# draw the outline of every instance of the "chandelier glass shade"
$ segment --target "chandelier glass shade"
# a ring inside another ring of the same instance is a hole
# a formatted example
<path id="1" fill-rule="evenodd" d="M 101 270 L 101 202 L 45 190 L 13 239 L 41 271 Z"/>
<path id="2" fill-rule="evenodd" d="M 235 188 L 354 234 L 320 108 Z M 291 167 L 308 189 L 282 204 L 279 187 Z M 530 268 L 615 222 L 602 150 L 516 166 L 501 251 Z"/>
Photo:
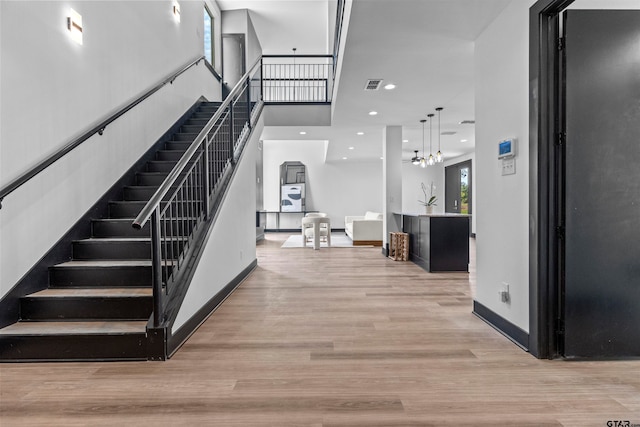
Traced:
<path id="1" fill-rule="evenodd" d="M 426 164 L 430 166 L 435 164 L 435 159 L 432 153 L 432 123 L 434 114 L 428 114 L 427 116 L 429 117 L 430 121 L 430 144 L 429 157 Z"/>
<path id="2" fill-rule="evenodd" d="M 439 163 L 443 162 L 444 159 L 440 148 L 441 148 L 440 140 L 441 136 L 441 120 L 440 122 L 441 116 L 441 112 L 443 109 L 443 107 L 437 107 L 436 110 L 438 113 L 438 151 L 436 154 L 435 160 L 438 164 Z"/>

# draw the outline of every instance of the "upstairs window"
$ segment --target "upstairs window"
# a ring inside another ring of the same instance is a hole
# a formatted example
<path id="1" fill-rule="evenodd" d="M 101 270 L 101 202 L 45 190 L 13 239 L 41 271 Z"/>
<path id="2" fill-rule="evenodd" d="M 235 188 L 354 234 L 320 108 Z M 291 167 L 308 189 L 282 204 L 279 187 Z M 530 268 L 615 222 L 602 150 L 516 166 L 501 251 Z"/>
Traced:
<path id="1" fill-rule="evenodd" d="M 213 23 L 213 17 L 211 13 L 205 5 L 204 10 L 204 55 L 209 64 L 213 65 L 214 63 Z"/>

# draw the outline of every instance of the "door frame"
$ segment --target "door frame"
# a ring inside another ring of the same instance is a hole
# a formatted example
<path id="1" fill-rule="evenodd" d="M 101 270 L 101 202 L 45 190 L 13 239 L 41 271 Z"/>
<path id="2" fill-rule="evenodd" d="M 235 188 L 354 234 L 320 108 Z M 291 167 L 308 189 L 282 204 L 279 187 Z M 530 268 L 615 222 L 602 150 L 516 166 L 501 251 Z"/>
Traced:
<path id="1" fill-rule="evenodd" d="M 529 64 L 529 204 L 530 223 L 529 236 L 529 351 L 538 358 L 560 358 L 558 334 L 561 330 L 560 319 L 560 273 L 558 237 L 561 233 L 561 213 L 562 201 L 558 196 L 561 184 L 558 172 L 561 165 L 562 125 L 561 91 L 562 85 L 561 58 L 558 46 L 560 35 L 560 14 L 575 0 L 538 0 L 530 9 Z"/>

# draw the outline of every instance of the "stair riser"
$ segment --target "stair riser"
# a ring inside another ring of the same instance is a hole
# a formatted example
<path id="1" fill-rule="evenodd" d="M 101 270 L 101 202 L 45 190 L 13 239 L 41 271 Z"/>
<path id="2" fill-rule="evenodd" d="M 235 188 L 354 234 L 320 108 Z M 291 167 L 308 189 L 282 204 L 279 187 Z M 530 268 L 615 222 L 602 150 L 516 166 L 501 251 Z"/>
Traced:
<path id="1" fill-rule="evenodd" d="M 203 128 L 206 123 L 206 122 L 201 125 L 199 124 L 186 124 L 182 126 L 181 125 L 180 132 L 189 133 L 193 133 L 198 134 Z"/>
<path id="2" fill-rule="evenodd" d="M 159 187 L 166 179 L 169 173 L 159 172 L 161 173 L 140 173 L 136 175 L 136 182 L 138 186 L 154 186 Z M 184 173 L 180 174 L 176 184 L 179 184 L 182 179 L 186 176 L 187 172 L 182 172 Z M 199 174 L 195 174 L 191 179 L 199 179 Z"/>
<path id="3" fill-rule="evenodd" d="M 36 335 L 14 336 L 0 336 L 0 360 L 29 361 L 81 361 L 90 360 L 94 361 L 103 360 L 147 360 L 146 339 L 145 333 L 132 333 L 115 335 L 103 334 L 79 335 L 52 335 L 40 336 Z"/>
<path id="4" fill-rule="evenodd" d="M 140 230 L 133 229 L 131 226 L 131 222 L 127 221 L 123 223 L 114 221 L 112 222 L 108 222 L 100 221 L 100 223 L 94 222 L 93 227 L 93 237 L 101 238 L 116 237 L 149 237 L 150 235 L 149 226 L 150 228 L 149 222 L 146 223 L 144 227 Z M 185 226 L 181 224 L 182 223 L 175 220 L 172 224 L 174 235 L 178 235 L 181 228 Z M 167 231 L 170 229 L 167 225 Z"/>
<path id="5" fill-rule="evenodd" d="M 144 207 L 146 203 L 141 201 L 136 202 L 120 203 L 109 203 L 109 212 L 110 218 L 130 218 L 134 220 Z"/>
<path id="6" fill-rule="evenodd" d="M 100 260 L 151 260 L 151 241 L 135 242 L 103 242 L 95 241 L 87 242 L 81 241 L 73 243 L 73 258 L 76 260 L 89 260 L 93 259 Z M 184 244 L 180 242 L 173 242 L 173 244 L 162 245 L 162 255 L 164 259 L 168 256 L 175 258 Z M 182 225 L 183 229 L 188 225 Z M 173 248 L 173 252 L 171 252 L 170 248 Z"/>
<path id="7" fill-rule="evenodd" d="M 123 191 L 123 199 L 126 201 L 146 201 L 150 200 L 155 193 L 159 186 L 137 186 L 135 187 L 125 187 Z M 171 197 L 172 191 L 171 191 L 163 197 L 163 201 L 167 201 Z"/>
<path id="8" fill-rule="evenodd" d="M 63 297 L 57 298 L 27 297 L 21 298 L 21 319 L 26 320 L 145 320 L 149 318 L 153 309 L 153 299 L 150 295 L 142 297 Z"/>
<path id="9" fill-rule="evenodd" d="M 191 119 L 199 120 L 206 119 L 207 121 L 211 119 L 213 117 L 214 113 L 215 112 L 205 111 L 201 111 L 203 112 L 198 112 L 194 113 Z"/>
<path id="10" fill-rule="evenodd" d="M 211 114 L 211 116 L 201 117 L 200 118 L 192 117 L 184 123 L 186 124 L 184 125 L 197 125 L 201 127 L 204 127 L 208 122 L 212 116 Z"/>
<path id="11" fill-rule="evenodd" d="M 165 143 L 165 150 L 178 151 L 186 151 L 192 143 L 193 142 L 187 141 L 169 141 Z"/>
<path id="12" fill-rule="evenodd" d="M 148 201 L 155 193 L 158 187 L 159 186 L 140 186 L 136 187 L 126 187 L 124 190 L 124 197 L 123 197 L 125 201 Z M 190 187 L 192 196 L 199 195 L 202 190 L 198 185 L 194 187 Z M 172 196 L 174 191 L 176 187 L 172 187 L 170 191 L 169 191 L 162 200 L 166 202 Z"/>
<path id="13" fill-rule="evenodd" d="M 50 287 L 101 287 L 105 286 L 112 287 L 147 287 L 152 285 L 152 272 L 150 266 L 121 266 L 119 267 L 51 267 L 49 271 L 50 281 Z"/>
<path id="14" fill-rule="evenodd" d="M 172 136 L 172 140 L 175 141 L 193 142 L 197 136 L 199 134 L 195 133 L 177 133 Z"/>
<path id="15" fill-rule="evenodd" d="M 156 154 L 156 158 L 157 160 L 166 161 L 175 161 L 175 162 L 179 161 L 182 156 L 184 153 L 184 151 L 172 150 L 161 150 Z"/>
<path id="16" fill-rule="evenodd" d="M 142 229 L 138 230 L 134 229 L 131 225 L 132 221 L 94 221 L 92 224 L 92 237 L 146 237 L 150 235 L 150 226 L 148 222 Z"/>
<path id="17" fill-rule="evenodd" d="M 170 172 L 174 168 L 178 161 L 152 161 L 147 163 L 146 168 L 147 172 Z"/>
<path id="18" fill-rule="evenodd" d="M 110 203 L 109 208 L 110 218 L 115 219 L 135 219 L 142 210 L 147 203 L 144 201 L 126 201 L 128 202 L 120 203 L 114 202 Z M 164 202 L 160 205 L 163 209 L 166 204 Z M 185 196 L 189 195 L 186 192 Z"/>

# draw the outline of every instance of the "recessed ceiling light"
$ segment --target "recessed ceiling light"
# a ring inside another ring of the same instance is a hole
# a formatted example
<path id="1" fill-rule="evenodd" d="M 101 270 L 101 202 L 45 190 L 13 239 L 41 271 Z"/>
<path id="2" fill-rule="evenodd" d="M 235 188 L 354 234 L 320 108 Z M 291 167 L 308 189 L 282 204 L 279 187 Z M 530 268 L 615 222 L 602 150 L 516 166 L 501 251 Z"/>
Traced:
<path id="1" fill-rule="evenodd" d="M 380 157 L 381 160 L 384 160 L 384 157 Z"/>
<path id="2" fill-rule="evenodd" d="M 391 83 L 386 85 L 385 84 L 384 89 L 389 90 L 395 89 L 396 87 L 396 85 Z"/>
<path id="3" fill-rule="evenodd" d="M 466 142 L 469 140 L 465 139 L 461 139 L 460 142 Z"/>
<path id="4" fill-rule="evenodd" d="M 378 112 L 374 111 L 370 111 L 368 114 L 372 116 L 374 116 L 378 114 Z"/>
<path id="5" fill-rule="evenodd" d="M 354 150 L 356 148 L 352 146 L 351 146 L 347 148 L 350 150 Z"/>
<path id="6" fill-rule="evenodd" d="M 302 135 L 306 135 L 307 132 L 303 131 L 300 131 L 299 134 Z"/>
<path id="7" fill-rule="evenodd" d="M 403 139 L 402 141 L 403 143 L 407 143 L 410 141 L 407 139 Z"/>
<path id="8" fill-rule="evenodd" d="M 347 157 L 342 157 L 342 160 L 347 160 Z"/>
<path id="9" fill-rule="evenodd" d="M 357 135 L 361 136 L 364 135 L 364 132 L 357 132 Z"/>

